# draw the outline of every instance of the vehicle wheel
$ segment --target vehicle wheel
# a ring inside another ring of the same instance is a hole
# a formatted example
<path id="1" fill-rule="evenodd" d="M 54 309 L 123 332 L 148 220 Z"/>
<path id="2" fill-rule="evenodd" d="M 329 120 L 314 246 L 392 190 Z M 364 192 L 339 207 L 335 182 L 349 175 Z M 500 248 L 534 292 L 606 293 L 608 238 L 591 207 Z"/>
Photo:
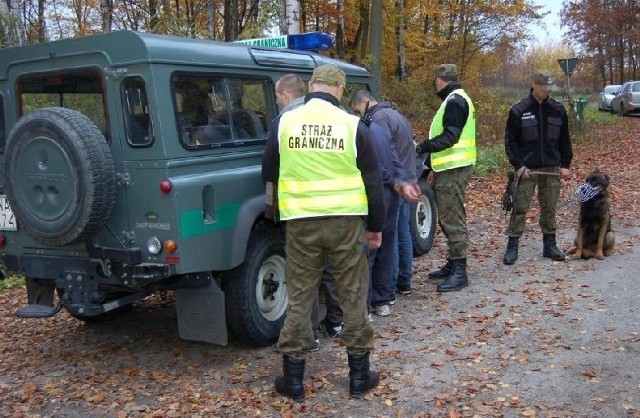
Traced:
<path id="1" fill-rule="evenodd" d="M 91 237 L 105 225 L 114 206 L 116 191 L 116 176 L 113 159 L 109 146 L 99 129 L 85 115 L 70 109 L 53 107 L 35 110 L 19 120 L 9 135 L 5 151 L 5 182 L 6 193 L 19 225 L 37 240 L 45 244 L 60 246 Z"/>
<path id="2" fill-rule="evenodd" d="M 432 189 L 428 185 L 426 179 L 420 179 L 419 183 L 421 190 L 421 194 L 418 202 L 410 204 L 410 228 L 412 240 L 414 256 L 420 256 L 425 254 L 432 248 L 436 227 L 437 215 L 435 199 Z"/>
<path id="3" fill-rule="evenodd" d="M 283 324 L 288 303 L 288 298 L 285 279 L 285 238 L 282 229 L 264 224 L 259 224 L 251 234 L 244 263 L 223 275 L 223 283 L 225 294 L 227 324 L 230 332 L 240 341 L 255 346 L 267 346 L 276 342 Z"/>

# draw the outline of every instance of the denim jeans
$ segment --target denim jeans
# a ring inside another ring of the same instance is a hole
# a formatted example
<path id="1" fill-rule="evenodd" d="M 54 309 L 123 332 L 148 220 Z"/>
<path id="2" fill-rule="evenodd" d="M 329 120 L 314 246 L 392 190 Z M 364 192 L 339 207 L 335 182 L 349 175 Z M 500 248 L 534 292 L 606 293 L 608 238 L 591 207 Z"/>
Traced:
<path id="1" fill-rule="evenodd" d="M 393 260 L 394 271 L 393 282 L 396 286 L 400 285 L 408 288 L 411 284 L 412 271 L 413 253 L 412 243 L 409 220 L 410 220 L 410 204 L 401 197 L 399 207 L 397 231 L 398 239 L 398 244 L 395 248 Z"/>

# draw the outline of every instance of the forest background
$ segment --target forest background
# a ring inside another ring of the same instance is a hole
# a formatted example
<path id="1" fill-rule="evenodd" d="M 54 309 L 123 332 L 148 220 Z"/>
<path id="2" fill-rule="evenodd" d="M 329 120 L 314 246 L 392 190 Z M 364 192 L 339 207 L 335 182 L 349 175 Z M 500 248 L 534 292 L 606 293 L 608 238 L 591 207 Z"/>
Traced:
<path id="1" fill-rule="evenodd" d="M 378 81 L 381 98 L 392 102 L 411 120 L 418 140 L 424 138 L 433 115 L 440 103 L 432 88 L 433 69 L 444 61 L 457 64 L 462 84 L 473 99 L 477 110 L 480 174 L 506 168 L 502 148 L 504 125 L 509 107 L 528 92 L 533 71 L 539 68 L 554 71 L 559 89 L 554 95 L 566 101 L 571 112 L 574 97 L 583 96 L 595 102 L 597 94 L 605 84 L 618 84 L 637 77 L 640 37 L 638 26 L 640 0 L 564 0 L 560 15 L 562 28 L 546 28 L 558 37 L 543 44 L 537 43 L 530 27 L 543 23 L 544 9 L 532 0 L 186 0 L 0 0 L 0 48 L 126 29 L 223 41 L 227 41 L 299 32 L 320 31 L 334 35 L 334 48 L 320 53 L 370 68 Z M 587 131 L 571 126 L 578 137 L 587 136 L 590 123 L 608 120 L 589 108 L 585 114 Z M 577 57 L 577 65 L 569 81 L 558 64 L 557 59 Z"/>

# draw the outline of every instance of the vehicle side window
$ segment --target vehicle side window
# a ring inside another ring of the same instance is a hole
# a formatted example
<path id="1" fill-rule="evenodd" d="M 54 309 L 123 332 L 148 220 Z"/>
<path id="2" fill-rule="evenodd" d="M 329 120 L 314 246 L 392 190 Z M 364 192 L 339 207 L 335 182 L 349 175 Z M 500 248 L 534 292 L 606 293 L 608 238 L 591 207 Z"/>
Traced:
<path id="1" fill-rule="evenodd" d="M 128 143 L 132 146 L 140 147 L 141 146 L 148 146 L 153 142 L 152 125 L 144 80 L 139 77 L 131 77 L 123 81 L 122 86 L 122 100 L 123 100 L 125 123 Z"/>
<path id="2" fill-rule="evenodd" d="M 103 87 L 104 83 L 100 72 L 92 69 L 53 73 L 20 77 L 17 82 L 17 93 L 20 100 L 19 115 L 22 116 L 40 108 L 49 107 L 63 107 L 73 109 L 81 113 L 90 119 L 110 142 L 106 120 L 106 110 L 104 106 L 105 102 Z"/>
<path id="3" fill-rule="evenodd" d="M 5 125 L 4 104 L 4 99 L 2 95 L 0 95 L 0 151 L 4 150 L 6 138 L 5 137 Z"/>
<path id="4" fill-rule="evenodd" d="M 632 91 L 635 92 L 640 92 L 640 83 L 634 83 L 632 86 Z"/>
<path id="5" fill-rule="evenodd" d="M 269 104 L 269 80 L 253 78 L 231 78 L 207 75 L 180 74 L 172 76 L 172 89 L 179 137 L 187 149 L 197 149 L 250 144 L 264 140 L 275 114 L 274 106 Z"/>

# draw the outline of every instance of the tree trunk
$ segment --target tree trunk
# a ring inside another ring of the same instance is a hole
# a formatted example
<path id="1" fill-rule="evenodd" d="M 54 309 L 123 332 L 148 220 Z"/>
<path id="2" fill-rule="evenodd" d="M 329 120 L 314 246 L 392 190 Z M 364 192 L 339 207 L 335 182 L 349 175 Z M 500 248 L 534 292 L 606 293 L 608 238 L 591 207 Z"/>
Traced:
<path id="1" fill-rule="evenodd" d="M 338 0 L 337 3 L 338 20 L 337 24 L 335 41 L 336 39 L 336 48 L 337 54 L 340 59 L 344 59 L 345 53 L 345 30 L 344 7 L 344 0 Z"/>
<path id="2" fill-rule="evenodd" d="M 23 22 L 21 16 L 20 10 L 21 0 L 0 0 L 0 26 L 1 34 L 0 45 L 5 46 L 17 46 L 25 44 L 25 31 Z"/>
<path id="3" fill-rule="evenodd" d="M 100 0 L 101 17 L 101 21 L 102 31 L 105 33 L 111 32 L 113 19 L 113 0 Z M 155 10 L 155 0 L 149 0 L 149 5 L 151 10 Z"/>
<path id="4" fill-rule="evenodd" d="M 374 82 L 373 92 L 379 97 L 381 92 L 380 90 L 382 83 L 382 46 L 383 20 L 382 18 L 383 8 L 382 0 L 372 0 L 371 21 L 371 44 L 372 66 L 372 74 Z"/>
<path id="5" fill-rule="evenodd" d="M 236 41 L 238 37 L 238 4 L 237 0 L 225 0 L 224 5 L 224 41 L 229 42 Z"/>
<path id="6" fill-rule="evenodd" d="M 396 11 L 398 15 L 398 22 L 396 28 L 397 54 L 397 64 L 396 73 L 399 81 L 403 81 L 407 78 L 406 57 L 406 52 L 404 40 L 404 22 L 405 0 L 396 0 Z"/>
<path id="7" fill-rule="evenodd" d="M 285 3 L 284 28 L 283 34 L 296 34 L 300 33 L 301 29 L 300 23 L 300 1 L 296 0 L 286 0 Z"/>

